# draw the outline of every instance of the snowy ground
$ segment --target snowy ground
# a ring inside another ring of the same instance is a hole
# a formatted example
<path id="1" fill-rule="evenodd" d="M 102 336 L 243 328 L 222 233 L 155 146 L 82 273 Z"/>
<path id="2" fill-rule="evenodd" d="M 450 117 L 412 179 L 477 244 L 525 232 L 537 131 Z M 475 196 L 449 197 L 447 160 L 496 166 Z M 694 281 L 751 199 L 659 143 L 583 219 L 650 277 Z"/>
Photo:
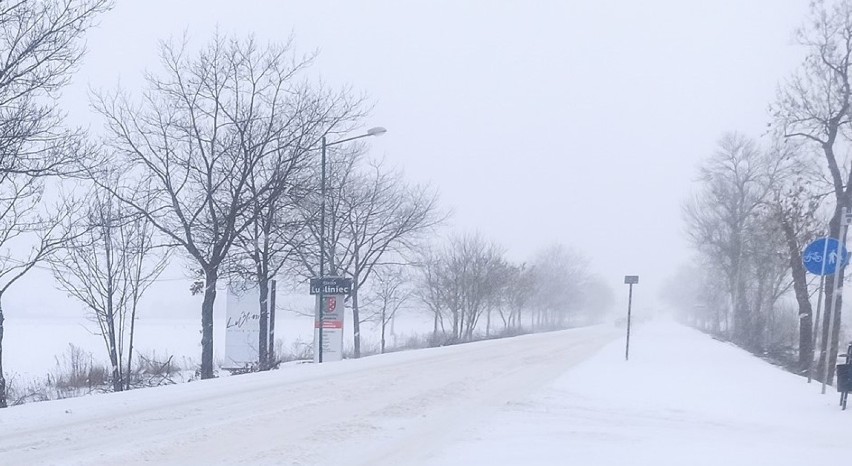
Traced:
<path id="1" fill-rule="evenodd" d="M 481 465 L 652 464 L 798 465 L 810 461 L 835 461 L 848 455 L 852 412 L 838 411 L 835 394 L 820 397 L 818 388 L 728 345 L 711 340 L 700 333 L 670 324 L 649 324 L 636 329 L 630 363 L 623 362 L 622 330 L 604 326 L 373 357 L 317 366 L 308 364 L 288 367 L 279 371 L 121 393 L 26 405 L 0 411 L 0 464 L 249 464 Z"/>
<path id="2" fill-rule="evenodd" d="M 774 465 L 828 464 L 848 461 L 852 448 L 852 412 L 841 412 L 837 406 L 838 396 L 833 388 L 823 397 L 818 383 L 806 384 L 804 380 L 770 365 L 733 346 L 717 342 L 696 331 L 675 325 L 654 324 L 639 328 L 633 338 L 630 362 L 624 363 L 624 341 L 617 342 L 529 398 L 513 400 L 488 422 L 465 431 L 455 442 L 431 456 L 428 465 L 486 464 L 560 465 L 577 464 L 612 465 Z"/>
<path id="3" fill-rule="evenodd" d="M 94 332 L 98 326 L 85 318 L 81 311 L 77 317 L 46 316 L 35 318 L 8 317 L 5 324 L 3 363 L 7 375 L 24 380 L 42 377 L 56 369 L 57 359 L 66 353 L 70 344 L 91 353 L 98 362 L 105 364 L 107 360 L 103 338 Z M 138 318 L 134 352 L 149 356 L 154 355 L 163 360 L 173 355 L 176 363 L 191 367 L 200 361 L 200 318 L 190 317 L 144 317 Z M 300 348 L 293 348 L 311 342 L 313 318 L 281 312 L 276 320 L 276 340 L 282 341 L 284 351 L 296 352 Z M 400 315 L 394 325 L 394 333 L 388 328 L 388 344 L 392 346 L 417 333 L 425 334 L 432 330 L 432 324 L 428 315 L 411 313 Z M 224 315 L 216 315 L 214 339 L 214 359 L 221 360 L 224 349 Z M 379 329 L 370 323 L 365 323 L 362 327 L 364 349 L 370 349 L 378 345 Z M 352 346 L 351 313 L 347 322 L 345 346 L 348 350 Z"/>

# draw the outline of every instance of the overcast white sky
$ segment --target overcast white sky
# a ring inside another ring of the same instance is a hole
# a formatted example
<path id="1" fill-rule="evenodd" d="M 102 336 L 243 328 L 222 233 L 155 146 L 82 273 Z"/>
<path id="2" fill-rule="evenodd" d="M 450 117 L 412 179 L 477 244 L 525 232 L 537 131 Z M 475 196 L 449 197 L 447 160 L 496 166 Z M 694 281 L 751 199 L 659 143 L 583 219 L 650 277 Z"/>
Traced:
<path id="1" fill-rule="evenodd" d="M 798 64 L 802 52 L 792 42 L 792 32 L 806 13 L 808 0 L 699 0 L 399 1 L 121 0 L 88 37 L 88 55 L 65 98 L 73 122 L 97 129 L 101 123 L 88 111 L 88 88 L 139 87 L 142 70 L 157 70 L 157 41 L 188 32 L 200 44 L 218 27 L 227 33 L 254 34 L 261 40 L 284 41 L 293 33 L 299 50 L 320 50 L 315 69 L 327 81 L 368 93 L 376 107 L 365 126 L 387 126 L 389 134 L 372 142 L 372 152 L 402 167 L 411 180 L 433 183 L 440 191 L 443 205 L 453 210 L 452 227 L 463 232 L 477 230 L 505 245 L 514 259 L 523 260 L 548 243 L 560 242 L 585 252 L 621 298 L 623 274 L 641 274 L 641 296 L 653 301 L 662 282 L 690 255 L 683 234 L 680 207 L 692 188 L 698 161 L 714 150 L 715 141 L 723 131 L 738 130 L 757 136 L 764 131 L 776 85 Z"/>

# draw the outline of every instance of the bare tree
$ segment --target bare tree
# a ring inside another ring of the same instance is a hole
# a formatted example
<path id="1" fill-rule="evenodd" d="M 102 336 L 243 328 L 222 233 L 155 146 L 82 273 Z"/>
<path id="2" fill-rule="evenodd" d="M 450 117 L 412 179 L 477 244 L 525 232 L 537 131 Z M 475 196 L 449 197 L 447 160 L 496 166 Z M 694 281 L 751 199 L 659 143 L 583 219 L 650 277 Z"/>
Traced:
<path id="1" fill-rule="evenodd" d="M 852 166 L 838 159 L 837 150 L 840 144 L 847 142 L 850 128 L 850 106 L 852 102 L 852 84 L 849 79 L 852 66 L 852 3 L 848 0 L 812 2 L 810 16 L 797 32 L 798 42 L 806 48 L 807 54 L 801 67 L 780 89 L 772 112 L 779 133 L 785 137 L 801 140 L 818 148 L 821 152 L 830 177 L 835 205 L 829 225 L 831 236 L 839 237 L 842 210 L 852 208 Z M 825 318 L 822 332 L 824 342 L 830 342 L 827 356 L 823 351 L 820 357 L 820 369 L 826 367 L 824 358 L 828 357 L 828 366 L 833 367 L 836 362 L 841 319 L 842 297 L 838 295 L 834 312 L 833 332 L 829 336 L 830 320 Z M 825 290 L 825 297 L 835 297 L 833 282 L 829 280 Z M 832 372 L 825 375 L 829 384 L 834 377 Z M 845 280 L 841 272 L 839 286 Z"/>
<path id="2" fill-rule="evenodd" d="M 51 257 L 55 277 L 61 288 L 85 305 L 91 313 L 103 339 L 111 365 L 113 391 L 129 390 L 136 315 L 139 302 L 143 294 L 165 267 L 167 254 L 154 255 L 153 227 L 145 217 L 133 212 L 104 190 L 96 190 L 92 193 L 85 220 L 66 222 L 65 228 L 69 241 Z"/>
<path id="3" fill-rule="evenodd" d="M 323 134 L 339 122 L 339 106 L 350 105 L 346 93 L 313 92 L 298 76 L 311 61 L 293 55 L 290 44 L 261 47 L 251 38 L 245 40 L 229 39 L 218 35 L 206 47 L 192 55 L 185 44 L 163 43 L 161 50 L 162 74 L 147 76 L 147 89 L 140 105 L 132 105 L 126 95 L 99 96 L 95 103 L 97 110 L 106 117 L 110 137 L 108 143 L 119 157 L 127 180 L 123 186 L 103 186 L 122 201 L 146 217 L 164 235 L 188 255 L 203 276 L 201 378 L 213 378 L 213 307 L 221 268 L 238 238 L 254 225 L 261 211 L 290 188 L 288 173 L 312 154 L 317 142 L 303 140 L 304 134 Z"/>
<path id="4" fill-rule="evenodd" d="M 688 232 L 691 240 L 705 263 L 724 277 L 725 289 L 728 296 L 727 312 L 718 314 L 719 320 L 711 326 L 733 342 L 755 352 L 765 352 L 773 339 L 770 328 L 781 310 L 776 304 L 792 288 L 802 300 L 803 327 L 810 327 L 810 305 L 807 294 L 807 284 L 801 262 L 800 246 L 809 224 L 806 214 L 813 217 L 815 206 L 805 206 L 795 200 L 798 169 L 793 152 L 783 153 L 763 150 L 754 142 L 740 135 L 728 134 L 721 139 L 718 152 L 710 157 L 701 168 L 701 189 L 685 208 Z M 787 354 L 774 355 L 786 359 Z"/>
<path id="5" fill-rule="evenodd" d="M 535 274 L 533 269 L 525 264 L 517 266 L 511 266 L 503 298 L 503 304 L 500 308 L 500 315 L 506 328 L 523 328 L 523 312 L 531 303 L 536 292 Z"/>
<path id="6" fill-rule="evenodd" d="M 359 290 L 371 277 L 376 268 L 384 265 L 402 262 L 424 233 L 444 220 L 438 212 L 436 193 L 428 187 L 405 185 L 400 173 L 385 170 L 381 163 L 370 164 L 365 168 L 359 167 L 360 156 L 351 153 L 340 158 L 332 167 L 328 192 L 328 225 L 326 231 L 328 271 L 330 275 L 348 276 L 353 279 L 351 298 L 354 330 L 354 355 L 360 357 L 360 327 Z M 306 248 L 302 250 L 302 262 L 309 274 L 315 277 L 316 267 L 314 250 Z M 309 233 L 314 244 L 318 244 L 320 236 L 319 225 L 314 221 L 308 221 Z M 308 208 L 306 220 L 316 219 L 317 208 Z"/>
<path id="7" fill-rule="evenodd" d="M 783 144 L 773 149 L 771 155 L 780 161 L 778 168 L 771 182 L 771 191 L 764 214 L 768 222 L 782 232 L 789 260 L 793 289 L 798 307 L 798 321 L 799 337 L 798 346 L 800 371 L 807 371 L 813 363 L 814 350 L 813 345 L 813 310 L 810 299 L 809 282 L 802 258 L 802 250 L 820 231 L 819 213 L 823 197 L 824 185 L 820 171 L 814 167 L 806 153 L 796 144 Z"/>
<path id="8" fill-rule="evenodd" d="M 83 54 L 82 37 L 99 14 L 111 6 L 110 0 L 21 0 L 0 2 L 0 241 L 7 252 L 0 260 L 0 300 L 7 289 L 41 260 L 60 242 L 61 238 L 55 236 L 58 216 L 45 215 L 45 210 L 40 208 L 45 176 L 67 173 L 70 163 L 78 157 L 83 144 L 81 133 L 62 129 L 62 114 L 58 109 L 55 97 L 69 79 Z M 0 408 L 7 407 L 6 384 L 2 366 L 2 350 L 4 313 L 0 306 Z M 34 235 L 32 246 L 24 245 L 9 249 L 10 242 Z"/>
<path id="9" fill-rule="evenodd" d="M 232 271 L 238 276 L 258 287 L 260 297 L 259 368 L 266 371 L 269 367 L 269 343 L 270 310 L 268 300 L 270 293 L 270 283 L 279 272 L 299 268 L 298 251 L 309 247 L 307 231 L 308 221 L 303 215 L 303 207 L 314 193 L 317 179 L 315 158 L 302 156 L 299 163 L 293 163 L 283 169 L 279 167 L 261 167 L 282 179 L 283 189 L 271 191 L 267 197 L 257 196 L 248 214 L 254 217 L 253 223 L 238 236 L 230 263 Z M 340 113 L 333 115 L 337 125 L 341 126 L 356 121 L 361 115 L 356 105 L 349 104 L 327 109 L 323 105 L 336 102 L 318 101 L 318 105 L 304 108 L 295 132 L 303 131 L 294 147 L 299 148 L 318 140 L 323 136 L 317 132 L 328 129 L 310 122 L 326 117 L 335 111 Z M 259 192 L 258 176 L 252 176 L 248 184 L 252 192 Z"/>
<path id="10" fill-rule="evenodd" d="M 260 325 L 258 346 L 259 350 L 259 368 L 266 371 L 269 367 L 269 344 L 270 306 L 269 302 L 271 282 L 277 274 L 293 266 L 296 250 L 302 246 L 304 223 L 294 210 L 292 200 L 289 196 L 269 200 L 268 203 L 258 202 L 252 215 L 256 215 L 255 222 L 238 237 L 229 266 L 230 272 L 259 290 Z"/>
<path id="11" fill-rule="evenodd" d="M 445 333 L 444 316 L 447 311 L 446 289 L 443 285 L 444 281 L 442 275 L 444 271 L 443 257 L 438 251 L 432 248 L 426 248 L 418 255 L 417 266 L 417 273 L 415 281 L 414 294 L 420 303 L 426 306 L 433 318 L 433 331 L 432 336 L 433 340 L 439 336 L 439 325 L 441 333 Z"/>
<path id="12" fill-rule="evenodd" d="M 768 198 L 771 184 L 769 166 L 772 162 L 758 147 L 754 141 L 737 134 L 727 134 L 719 141 L 719 149 L 700 170 L 703 188 L 684 208 L 688 235 L 694 246 L 710 260 L 717 264 L 717 270 L 724 271 L 729 299 L 728 309 L 721 324 L 728 338 L 741 343 L 749 340 L 747 333 L 754 328 L 747 303 L 746 288 L 746 256 L 750 231 L 756 224 L 753 220 Z"/>
<path id="13" fill-rule="evenodd" d="M 7 251 L 0 256 L 0 408 L 7 407 L 5 378 L 2 374 L 2 348 L 4 312 L 2 299 L 11 286 L 63 244 L 67 239 L 61 232 L 59 225 L 75 210 L 69 205 L 55 207 L 46 213 L 42 205 L 43 181 L 38 178 L 28 177 L 20 184 L 10 181 L 7 174 L 0 174 L 0 250 Z"/>
<path id="14" fill-rule="evenodd" d="M 75 161 L 78 154 L 77 148 L 82 142 L 80 133 L 62 128 L 62 116 L 55 98 L 70 79 L 84 53 L 82 37 L 91 26 L 98 15 L 111 7 L 112 0 L 17 0 L 0 2 L 0 170 L 12 174 L 22 174 L 32 176 L 67 173 L 71 162 Z"/>
<path id="15" fill-rule="evenodd" d="M 498 299 L 505 287 L 509 276 L 506 272 L 508 266 L 504 256 L 506 251 L 495 243 L 486 240 L 479 234 L 467 234 L 451 238 L 440 263 L 443 269 L 440 273 L 441 283 L 444 289 L 442 293 L 445 298 L 445 307 L 452 312 L 453 338 L 457 340 L 471 340 L 482 316 L 495 307 Z"/>
<path id="16" fill-rule="evenodd" d="M 387 327 L 396 317 L 399 312 L 412 296 L 412 292 L 405 267 L 400 266 L 386 266 L 374 272 L 374 278 L 369 288 L 369 293 L 365 300 L 363 306 L 367 311 L 365 321 L 370 321 L 378 323 L 380 327 L 380 350 L 383 355 L 386 349 L 386 333 Z"/>
<path id="17" fill-rule="evenodd" d="M 578 252 L 559 244 L 553 244 L 541 250 L 535 257 L 533 261 L 533 279 L 535 283 L 535 293 L 533 297 L 533 303 L 536 308 L 537 326 L 541 328 L 560 327 L 565 325 L 572 319 L 577 318 L 584 305 L 586 298 L 584 291 L 587 280 L 588 259 Z"/>
<path id="18" fill-rule="evenodd" d="M 414 294 L 434 314 L 434 325 L 433 338 L 437 338 L 439 322 L 442 333 L 446 334 L 448 329 L 452 342 L 472 339 L 484 315 L 486 322 L 486 335 L 490 335 L 490 318 L 491 312 L 504 306 L 510 283 L 515 277 L 512 267 L 504 257 L 505 253 L 502 247 L 486 240 L 479 234 L 455 235 L 441 248 L 422 254 L 419 261 L 419 272 Z"/>

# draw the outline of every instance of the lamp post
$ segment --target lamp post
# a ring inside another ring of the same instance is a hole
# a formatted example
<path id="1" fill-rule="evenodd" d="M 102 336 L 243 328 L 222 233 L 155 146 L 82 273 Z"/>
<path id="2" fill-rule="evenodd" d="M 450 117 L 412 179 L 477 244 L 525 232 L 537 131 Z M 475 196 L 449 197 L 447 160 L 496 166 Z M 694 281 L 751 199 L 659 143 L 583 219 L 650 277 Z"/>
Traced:
<path id="1" fill-rule="evenodd" d="M 319 277 L 322 281 L 325 277 L 325 224 L 326 202 L 326 157 L 327 147 L 336 145 L 367 137 L 376 136 L 380 136 L 388 131 L 382 127 L 375 127 L 370 129 L 364 134 L 357 136 L 351 137 L 328 143 L 325 134 L 322 138 L 321 163 L 321 202 L 320 225 L 320 250 Z M 317 362 L 322 364 L 323 356 L 323 317 L 325 306 L 326 306 L 324 293 L 321 286 L 318 294 L 319 300 L 319 306 L 318 313 L 319 323 L 317 347 L 318 355 Z"/>

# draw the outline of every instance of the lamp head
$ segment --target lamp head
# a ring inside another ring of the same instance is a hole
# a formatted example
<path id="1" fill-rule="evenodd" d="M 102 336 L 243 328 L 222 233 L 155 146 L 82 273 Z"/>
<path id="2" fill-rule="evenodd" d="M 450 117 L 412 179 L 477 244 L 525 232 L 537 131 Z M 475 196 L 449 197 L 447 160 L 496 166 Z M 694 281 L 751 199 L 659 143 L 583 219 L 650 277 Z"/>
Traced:
<path id="1" fill-rule="evenodd" d="M 375 127 L 368 130 L 367 133 L 370 136 L 380 136 L 386 133 L 387 129 L 383 127 Z"/>

